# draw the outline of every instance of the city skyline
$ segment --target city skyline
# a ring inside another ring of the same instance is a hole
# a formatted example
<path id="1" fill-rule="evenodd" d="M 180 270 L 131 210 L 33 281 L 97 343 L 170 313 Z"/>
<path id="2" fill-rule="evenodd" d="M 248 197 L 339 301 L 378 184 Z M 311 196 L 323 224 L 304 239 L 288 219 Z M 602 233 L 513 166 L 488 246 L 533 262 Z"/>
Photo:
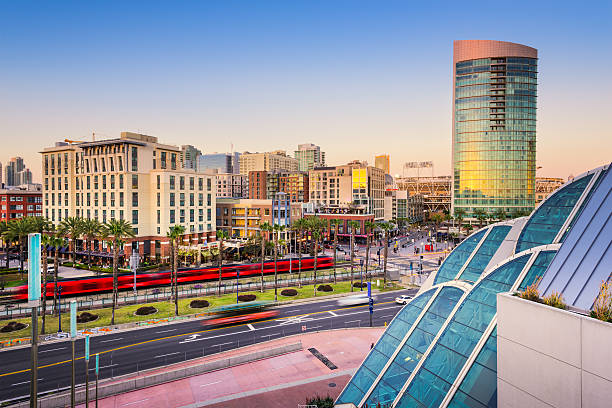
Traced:
<path id="1" fill-rule="evenodd" d="M 320 145 L 331 165 L 342 165 L 356 158 L 374 164 L 374 156 L 383 150 L 391 153 L 391 174 L 401 174 L 403 162 L 429 160 L 435 163 L 435 175 L 451 174 L 452 82 L 449 73 L 453 40 L 465 39 L 506 40 L 540 49 L 539 74 L 537 140 L 537 176 L 568 177 L 609 162 L 612 140 L 607 132 L 606 102 L 612 87 L 602 72 L 589 70 L 589 61 L 602 58 L 599 52 L 611 34 L 604 17 L 611 7 L 603 2 L 579 10 L 556 2 L 553 14 L 545 4 L 529 5 L 530 13 L 524 14 L 519 7 L 504 12 L 501 22 L 521 18 L 523 25 L 504 25 L 498 20 L 467 27 L 461 22 L 498 13 L 491 5 L 484 11 L 477 6 L 462 11 L 448 5 L 410 7 L 397 2 L 381 5 L 339 3 L 269 4 L 253 7 L 243 3 L 228 5 L 115 5 L 101 6 L 74 3 L 49 6 L 39 3 L 2 6 L 7 22 L 2 29 L 8 61 L 0 70 L 7 83 L 2 108 L 2 137 L 5 142 L 5 156 L 21 155 L 27 163 L 40 163 L 39 149 L 64 139 L 91 140 L 92 131 L 102 138 L 115 137 L 123 130 L 149 134 L 175 145 L 191 144 L 205 152 L 242 151 L 294 150 L 301 142 Z M 40 181 L 40 165 L 31 168 L 35 181 Z M 147 30 L 150 24 L 163 24 L 166 30 Z"/>

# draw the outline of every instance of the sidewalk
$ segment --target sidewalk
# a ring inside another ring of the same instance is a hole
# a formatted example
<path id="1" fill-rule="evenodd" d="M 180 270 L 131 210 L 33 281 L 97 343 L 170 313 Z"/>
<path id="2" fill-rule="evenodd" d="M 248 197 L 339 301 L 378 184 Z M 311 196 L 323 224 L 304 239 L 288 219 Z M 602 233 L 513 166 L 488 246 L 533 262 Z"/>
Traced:
<path id="1" fill-rule="evenodd" d="M 299 340 L 303 345 L 303 350 L 212 372 L 99 400 L 99 408 L 120 407 L 145 407 L 149 408 L 174 407 L 292 407 L 305 403 L 306 398 L 316 395 L 337 397 L 350 378 L 354 371 L 361 363 L 370 349 L 370 345 L 377 340 L 384 330 L 383 328 L 363 328 L 326 331 L 288 337 L 235 350 L 182 364 L 186 366 L 293 343 Z M 338 367 L 332 370 L 310 352 L 308 348 L 314 348 Z M 160 369 L 152 372 L 160 372 L 165 369 Z"/>

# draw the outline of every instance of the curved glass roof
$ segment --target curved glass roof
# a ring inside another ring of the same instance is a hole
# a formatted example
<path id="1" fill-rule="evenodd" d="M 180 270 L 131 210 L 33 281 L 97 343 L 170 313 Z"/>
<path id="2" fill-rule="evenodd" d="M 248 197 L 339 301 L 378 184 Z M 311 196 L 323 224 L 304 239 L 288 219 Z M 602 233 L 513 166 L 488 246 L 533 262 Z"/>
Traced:
<path id="1" fill-rule="evenodd" d="M 367 399 L 366 404 L 370 406 L 375 406 L 379 403 L 383 405 L 392 403 L 421 358 L 428 348 L 464 292 L 458 288 L 450 286 L 442 288 L 430 306 L 425 312 L 398 352 L 393 360 Z"/>
<path id="2" fill-rule="evenodd" d="M 471 282 L 475 282 L 478 280 L 494 254 L 498 249 L 501 243 L 505 238 L 511 229 L 511 226 L 494 226 L 467 266 L 460 275 L 459 279 Z"/>
<path id="3" fill-rule="evenodd" d="M 467 238 L 452 251 L 447 257 L 438 270 L 434 281 L 434 285 L 455 279 L 455 278 L 467 260 L 482 238 L 488 230 L 485 228 L 475 233 Z"/>
<path id="4" fill-rule="evenodd" d="M 517 242 L 515 254 L 531 248 L 538 246 L 552 243 L 554 239 L 565 222 L 587 186 L 594 173 L 590 173 L 581 178 L 570 183 L 558 190 L 538 207 L 530 217 L 522 231 Z"/>
<path id="5" fill-rule="evenodd" d="M 497 293 L 509 291 L 530 257 L 528 253 L 504 264 L 486 276 L 472 289 L 455 314 L 437 342 L 412 380 L 396 406 L 401 407 L 415 406 L 415 401 L 427 407 L 436 407 L 440 404 L 496 313 L 496 297 Z"/>
<path id="6" fill-rule="evenodd" d="M 352 403 L 357 406 L 363 398 L 399 345 L 402 340 L 437 289 L 431 289 L 414 298 L 414 299 L 409 303 L 401 309 L 370 352 L 359 369 L 352 378 L 338 399 L 336 403 Z"/>

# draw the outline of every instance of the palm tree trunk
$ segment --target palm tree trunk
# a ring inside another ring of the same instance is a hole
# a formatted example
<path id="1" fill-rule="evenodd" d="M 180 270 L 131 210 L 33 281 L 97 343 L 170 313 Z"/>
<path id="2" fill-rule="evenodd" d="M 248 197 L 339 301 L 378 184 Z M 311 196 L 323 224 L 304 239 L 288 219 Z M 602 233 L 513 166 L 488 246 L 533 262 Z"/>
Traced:
<path id="1" fill-rule="evenodd" d="M 19 250 L 20 266 L 20 270 L 21 280 L 23 280 L 23 274 L 24 268 L 23 263 L 24 265 L 23 252 L 23 241 L 20 237 L 19 242 Z"/>
<path id="2" fill-rule="evenodd" d="M 178 245 L 174 245 L 173 248 L 174 254 L 173 259 L 173 263 L 174 285 L 174 294 L 175 312 L 175 316 L 178 316 L 178 261 Z"/>
<path id="3" fill-rule="evenodd" d="M 261 239 L 261 293 L 265 292 L 264 291 L 264 271 L 265 251 L 265 239 L 262 230 Z"/>
<path id="4" fill-rule="evenodd" d="M 48 268 L 47 253 L 46 245 L 43 245 L 42 252 L 42 315 L 41 330 L 41 334 L 45 334 L 45 323 L 46 309 L 47 287 L 47 272 Z"/>
<path id="5" fill-rule="evenodd" d="M 388 253 L 388 240 L 389 240 L 388 236 L 389 232 L 387 230 L 385 233 L 385 240 L 384 255 L 383 274 L 384 272 L 383 279 L 383 289 L 385 288 L 386 284 L 387 259 Z"/>
<path id="6" fill-rule="evenodd" d="M 277 301 L 277 257 L 278 253 L 277 248 L 278 238 L 276 233 L 274 236 L 274 283 L 275 301 Z"/>
<path id="7" fill-rule="evenodd" d="M 86 239 L 86 243 L 88 250 L 88 268 L 91 268 L 91 253 L 92 251 L 91 246 L 93 245 L 93 241 L 87 240 Z"/>
<path id="8" fill-rule="evenodd" d="M 9 269 L 9 257 L 10 247 L 9 242 L 6 238 L 5 242 L 6 256 L 6 269 Z"/>
<path id="9" fill-rule="evenodd" d="M 353 226 L 351 229 L 351 241 L 350 245 L 351 249 L 350 260 L 351 265 L 350 266 L 351 288 L 351 292 L 355 291 L 354 290 L 353 283 L 354 262 L 354 232 L 355 228 Z"/>
<path id="10" fill-rule="evenodd" d="M 115 325 L 115 311 L 117 303 L 118 298 L 117 294 L 118 288 L 118 257 L 119 259 L 118 250 L 118 245 L 115 241 L 113 251 L 113 289 L 112 304 L 112 308 L 111 325 Z"/>
<path id="11" fill-rule="evenodd" d="M 218 295 L 221 296 L 222 274 L 222 263 L 223 259 L 222 255 L 223 249 L 223 239 L 221 239 L 219 245 L 219 274 L 218 291 Z"/>

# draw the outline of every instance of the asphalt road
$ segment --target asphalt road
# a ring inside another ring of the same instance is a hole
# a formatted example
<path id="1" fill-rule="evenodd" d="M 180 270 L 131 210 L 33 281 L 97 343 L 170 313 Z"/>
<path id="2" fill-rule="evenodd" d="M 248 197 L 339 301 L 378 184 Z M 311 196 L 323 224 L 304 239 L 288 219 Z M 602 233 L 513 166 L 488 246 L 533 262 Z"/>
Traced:
<path id="1" fill-rule="evenodd" d="M 211 329 L 203 326 L 199 320 L 112 333 L 91 338 L 90 347 L 91 358 L 89 364 L 91 386 L 95 380 L 95 353 L 100 353 L 100 379 L 119 376 L 199 357 L 269 340 L 305 332 L 343 328 L 369 326 L 369 311 L 367 305 L 352 307 L 338 307 L 335 299 L 303 303 L 279 308 L 280 315 L 274 319 L 247 324 Z M 69 388 L 71 381 L 71 341 L 39 345 L 38 389 L 41 394 Z M 29 396 L 31 347 L 0 351 L 0 402 Z M 415 294 L 416 290 L 408 290 L 376 294 L 373 317 L 373 326 L 382 326 L 385 322 L 389 323 L 401 307 L 392 300 L 400 294 Z M 85 383 L 84 339 L 80 338 L 75 342 L 76 357 L 76 383 Z"/>

